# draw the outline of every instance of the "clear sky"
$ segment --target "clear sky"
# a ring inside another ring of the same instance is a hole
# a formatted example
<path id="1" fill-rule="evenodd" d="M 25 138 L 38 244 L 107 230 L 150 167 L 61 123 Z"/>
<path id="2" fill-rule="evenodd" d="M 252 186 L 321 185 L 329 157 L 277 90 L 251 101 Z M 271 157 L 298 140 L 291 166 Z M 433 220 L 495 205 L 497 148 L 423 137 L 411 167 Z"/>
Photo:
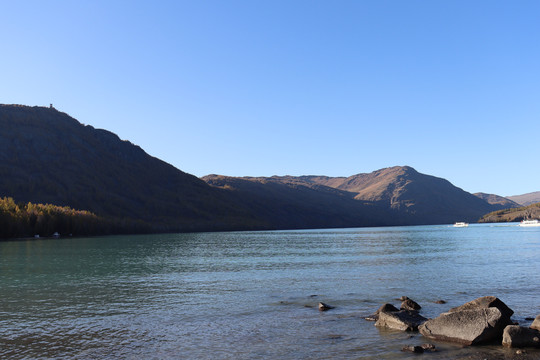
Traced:
<path id="1" fill-rule="evenodd" d="M 107 129 L 184 171 L 200 177 L 212 173 L 235 176 L 304 175 L 350 176 L 396 165 L 410 165 L 422 173 L 442 177 L 468 192 L 487 192 L 505 196 L 540 191 L 540 1 L 379 0 L 331 1 L 232 0 L 154 1 L 86 0 L 12 1 L 0 0 L 0 103 L 47 106 L 51 104 L 87 125 Z"/>

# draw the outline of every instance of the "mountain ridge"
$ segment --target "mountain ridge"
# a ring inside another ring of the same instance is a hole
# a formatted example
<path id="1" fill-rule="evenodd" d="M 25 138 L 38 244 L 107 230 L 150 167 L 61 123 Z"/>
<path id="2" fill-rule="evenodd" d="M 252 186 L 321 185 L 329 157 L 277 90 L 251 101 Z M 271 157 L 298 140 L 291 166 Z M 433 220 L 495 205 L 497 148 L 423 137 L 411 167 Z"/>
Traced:
<path id="1" fill-rule="evenodd" d="M 395 166 L 378 170 L 371 173 L 363 173 L 347 177 L 309 176 L 236 177 L 229 177 L 214 175 L 203 177 L 209 184 L 223 188 L 230 187 L 239 186 L 238 179 L 264 184 L 269 183 L 278 183 L 285 186 L 303 186 L 312 188 L 316 186 L 333 189 L 344 192 L 342 196 L 349 197 L 357 201 L 364 201 L 389 211 L 399 224 L 428 224 L 453 222 L 462 220 L 471 222 L 475 221 L 487 212 L 498 209 L 481 199 L 454 186 L 445 179 L 419 173 L 410 166 Z M 218 176 L 220 181 L 216 183 Z"/>
<path id="2" fill-rule="evenodd" d="M 505 197 L 500 196 L 495 194 L 489 194 L 480 192 L 472 194 L 482 199 L 492 205 L 494 205 L 500 207 L 500 209 L 505 209 L 514 208 L 522 206 L 522 205 Z"/>
<path id="3" fill-rule="evenodd" d="M 540 191 L 535 191 L 537 192 L 533 192 L 520 195 L 516 195 L 505 197 L 521 205 L 522 206 L 527 206 L 535 203 L 539 203 L 540 201 Z"/>
<path id="4" fill-rule="evenodd" d="M 347 177 L 303 176 L 244 177 L 240 178 L 212 175 L 198 178 L 146 153 L 143 149 L 109 131 L 82 124 L 67 114 L 53 108 L 18 105 L 0 105 L 0 196 L 12 197 L 18 202 L 47 203 L 90 211 L 99 216 L 143 222 L 156 232 L 176 231 L 259 230 L 270 229 L 406 225 L 445 223 L 460 221 L 474 222 L 482 215 L 497 208 L 453 185 L 445 179 L 419 173 L 410 166 L 396 166 Z"/>

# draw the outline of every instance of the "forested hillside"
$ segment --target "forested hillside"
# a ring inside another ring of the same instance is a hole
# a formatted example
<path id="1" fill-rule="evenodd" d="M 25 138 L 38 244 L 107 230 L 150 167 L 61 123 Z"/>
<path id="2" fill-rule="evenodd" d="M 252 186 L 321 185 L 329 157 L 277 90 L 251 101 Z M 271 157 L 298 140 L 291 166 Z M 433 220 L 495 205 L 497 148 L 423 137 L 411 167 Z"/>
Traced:
<path id="1" fill-rule="evenodd" d="M 540 219 L 540 203 L 537 203 L 527 206 L 515 208 L 504 209 L 492 212 L 485 215 L 478 222 L 518 222 L 523 220 L 532 219 Z"/>
<path id="2" fill-rule="evenodd" d="M 90 212 L 82 210 L 75 210 L 68 207 L 63 207 L 46 204 L 34 204 L 30 202 L 25 204 L 17 204 L 12 198 L 4 197 L 0 199 L 0 238 L 30 237 L 37 236 L 51 236 L 56 233 L 65 236 L 74 236 L 141 232 L 150 231 L 151 229 L 148 225 L 141 222 L 99 217 Z"/>

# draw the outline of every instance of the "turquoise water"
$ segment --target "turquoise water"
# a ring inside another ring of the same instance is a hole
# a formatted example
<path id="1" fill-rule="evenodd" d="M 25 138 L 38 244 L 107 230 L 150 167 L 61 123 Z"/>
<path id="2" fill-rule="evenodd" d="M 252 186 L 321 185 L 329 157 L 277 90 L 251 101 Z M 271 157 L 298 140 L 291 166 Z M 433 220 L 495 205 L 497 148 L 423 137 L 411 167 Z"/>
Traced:
<path id="1" fill-rule="evenodd" d="M 418 358 L 400 351 L 404 345 L 419 345 L 429 341 L 416 334 L 380 330 L 363 318 L 388 301 L 399 307 L 398 297 L 406 295 L 421 304 L 423 316 L 434 317 L 452 307 L 485 295 L 496 295 L 515 311 L 514 320 L 527 325 L 525 318 L 540 315 L 540 228 L 525 229 L 511 224 L 501 225 L 472 225 L 467 228 L 431 226 L 289 231 L 180 234 L 32 240 L 0 243 L 0 286 L 2 297 L 0 304 L 0 358 L 27 359 L 45 358 L 108 359 L 350 359 L 370 358 L 387 359 Z M 515 351 L 494 347 L 467 348 L 435 342 L 439 351 L 428 356 L 435 359 L 511 358 Z M 322 314 L 315 308 L 320 300 L 337 307 Z M 528 350 L 529 358 L 540 358 L 540 352 Z M 447 300 L 445 305 L 434 304 L 437 299 Z"/>

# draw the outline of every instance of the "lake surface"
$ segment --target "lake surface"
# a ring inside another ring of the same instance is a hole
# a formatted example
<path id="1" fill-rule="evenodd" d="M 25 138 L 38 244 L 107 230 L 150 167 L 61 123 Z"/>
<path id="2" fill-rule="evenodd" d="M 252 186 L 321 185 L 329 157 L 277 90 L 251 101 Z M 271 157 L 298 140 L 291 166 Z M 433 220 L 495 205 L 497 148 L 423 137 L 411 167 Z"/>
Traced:
<path id="1" fill-rule="evenodd" d="M 525 318 L 540 315 L 540 228 L 521 228 L 514 224 L 472 225 L 467 228 L 454 228 L 450 226 L 426 226 L 289 231 L 209 233 L 50 239 L 0 242 L 0 358 L 27 359 L 54 358 L 95 359 L 258 359 L 417 359 L 418 355 L 401 353 L 402 346 L 432 342 L 415 333 L 386 331 L 363 319 L 387 301 L 399 307 L 398 298 L 405 294 L 423 306 L 422 315 L 431 317 L 481 296 L 496 295 L 515 311 L 514 319 L 524 325 L 531 324 Z M 426 355 L 431 359 L 510 359 L 516 351 L 494 347 L 467 348 L 435 342 L 439 352 Z M 319 313 L 317 306 L 319 300 L 337 307 L 332 310 Z M 540 351 L 527 350 L 528 358 L 540 358 Z M 434 304 L 437 299 L 445 299 L 448 304 Z"/>

